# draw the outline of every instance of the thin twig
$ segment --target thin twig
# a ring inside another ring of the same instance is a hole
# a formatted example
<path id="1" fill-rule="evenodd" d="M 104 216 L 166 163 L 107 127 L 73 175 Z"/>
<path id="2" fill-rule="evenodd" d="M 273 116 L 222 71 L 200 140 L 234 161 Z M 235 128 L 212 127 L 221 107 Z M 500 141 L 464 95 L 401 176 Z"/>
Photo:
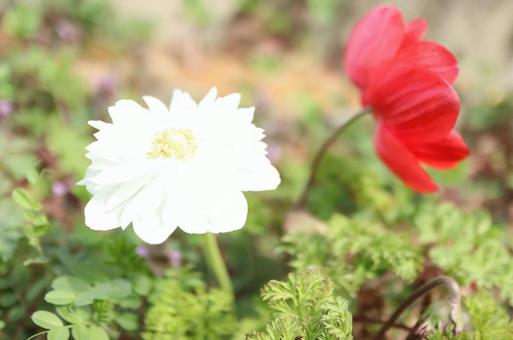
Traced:
<path id="1" fill-rule="evenodd" d="M 423 316 L 427 309 L 431 303 L 431 295 L 430 293 L 426 293 L 422 299 L 421 304 L 421 306 L 419 312 L 419 317 L 417 321 L 413 327 L 413 332 L 410 332 L 410 333 L 409 337 L 414 336 L 421 327 L 425 324 L 426 320 Z"/>
<path id="2" fill-rule="evenodd" d="M 314 184 L 318 169 L 323 158 L 327 151 L 341 134 L 355 122 L 360 118 L 370 112 L 369 108 L 364 108 L 345 121 L 327 138 L 316 153 L 312 162 L 308 179 L 306 184 L 300 197 L 296 203 L 294 208 L 299 209 L 304 208 L 308 198 L 308 196 Z"/>
<path id="3" fill-rule="evenodd" d="M 413 303 L 418 299 L 435 288 L 442 285 L 448 289 L 449 293 L 449 297 L 448 301 L 450 309 L 450 319 L 454 326 L 454 331 L 456 334 L 461 332 L 462 328 L 459 318 L 461 314 L 461 296 L 459 287 L 455 280 L 447 276 L 440 276 L 428 282 L 413 292 L 396 310 L 378 332 L 374 338 L 376 340 L 383 340 L 386 332 L 397 320 L 404 311 Z"/>

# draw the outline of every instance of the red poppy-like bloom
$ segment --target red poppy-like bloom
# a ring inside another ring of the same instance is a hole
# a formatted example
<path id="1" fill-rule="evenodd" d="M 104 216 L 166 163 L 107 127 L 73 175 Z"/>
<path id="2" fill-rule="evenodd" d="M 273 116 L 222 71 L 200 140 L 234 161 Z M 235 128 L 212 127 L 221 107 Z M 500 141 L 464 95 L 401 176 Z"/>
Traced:
<path id="1" fill-rule="evenodd" d="M 350 36 L 345 55 L 345 69 L 350 78 L 361 89 L 363 106 L 372 108 L 374 116 L 378 124 L 375 136 L 375 148 L 382 161 L 411 188 L 418 192 L 425 193 L 434 192 L 439 189 L 421 165 L 426 165 L 436 169 L 446 170 L 455 166 L 468 155 L 469 151 L 460 135 L 453 130 L 460 108 L 460 100 L 452 85 L 458 74 L 457 60 L 451 52 L 443 46 L 433 41 L 422 40 L 428 28 L 427 22 L 421 18 L 406 23 L 401 12 L 393 5 L 380 5 L 373 9 L 356 24 Z"/>

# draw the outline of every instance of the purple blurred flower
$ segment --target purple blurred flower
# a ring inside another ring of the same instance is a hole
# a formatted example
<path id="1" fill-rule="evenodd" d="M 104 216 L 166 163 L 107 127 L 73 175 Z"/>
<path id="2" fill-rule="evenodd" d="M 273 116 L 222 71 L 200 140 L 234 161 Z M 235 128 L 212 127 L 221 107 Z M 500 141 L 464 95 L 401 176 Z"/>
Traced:
<path id="1" fill-rule="evenodd" d="M 96 82 L 95 87 L 97 92 L 100 99 L 105 101 L 109 101 L 113 98 L 116 93 L 117 87 L 118 87 L 118 83 L 115 77 L 111 75 L 106 75 L 101 78 Z"/>
<path id="2" fill-rule="evenodd" d="M 53 183 L 52 188 L 52 192 L 57 196 L 61 197 L 67 194 L 69 190 L 69 186 L 63 181 L 57 181 Z"/>
<path id="3" fill-rule="evenodd" d="M 268 146 L 267 150 L 268 154 L 268 158 L 270 159 L 272 163 L 278 162 L 282 155 L 282 148 L 279 146 L 275 144 L 271 144 L 271 142 Z"/>
<path id="4" fill-rule="evenodd" d="M 142 257 L 147 257 L 149 256 L 149 252 L 147 248 L 141 245 L 140 245 L 136 247 L 136 254 Z"/>
<path id="5" fill-rule="evenodd" d="M 70 43 L 75 43 L 80 41 L 82 33 L 79 27 L 73 23 L 64 19 L 62 19 L 57 22 L 55 29 L 58 36 L 62 41 Z"/>
<path id="6" fill-rule="evenodd" d="M 180 251 L 174 250 L 172 250 L 167 253 L 167 256 L 172 267 L 180 267 L 182 263 L 182 254 Z"/>
<path id="7" fill-rule="evenodd" d="M 0 100 L 0 119 L 4 119 L 8 117 L 12 112 L 14 110 L 14 106 L 11 101 L 5 100 Z"/>

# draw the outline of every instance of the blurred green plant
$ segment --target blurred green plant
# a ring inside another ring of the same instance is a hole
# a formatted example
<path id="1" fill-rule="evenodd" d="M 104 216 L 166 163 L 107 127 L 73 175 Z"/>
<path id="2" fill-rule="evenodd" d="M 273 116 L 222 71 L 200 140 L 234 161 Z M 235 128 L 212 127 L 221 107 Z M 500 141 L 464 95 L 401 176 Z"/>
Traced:
<path id="1" fill-rule="evenodd" d="M 334 293 L 334 285 L 331 280 L 320 272 L 316 271 L 305 271 L 289 274 L 287 281 L 271 281 L 262 289 L 262 297 L 273 311 L 270 321 L 265 325 L 264 330 L 250 334 L 248 339 L 296 339 L 300 338 L 305 340 L 322 339 L 343 340 L 352 338 L 352 320 L 347 301 Z"/>
<path id="2" fill-rule="evenodd" d="M 421 251 L 413 246 L 406 235 L 398 235 L 397 231 L 389 231 L 378 221 L 361 218 L 348 219 L 342 215 L 332 217 L 325 235 L 308 233 L 293 233 L 285 236 L 283 250 L 292 257 L 291 266 L 298 270 L 304 270 L 308 268 L 316 268 L 327 273 L 346 293 L 346 297 L 354 296 L 364 283 L 370 280 L 381 277 L 387 272 L 392 272 L 407 283 L 413 282 L 422 267 L 423 260 Z"/>
<path id="3" fill-rule="evenodd" d="M 3 20 L 3 27 L 5 32 L 19 38 L 31 38 L 37 34 L 40 28 L 42 19 L 40 11 L 33 6 L 22 4 L 15 4 L 11 9 L 7 11 Z"/>
<path id="4" fill-rule="evenodd" d="M 150 298 L 150 306 L 145 318 L 145 330 L 143 334 L 144 339 L 157 339 L 161 340 L 170 339 L 218 339 L 228 337 L 238 328 L 232 299 L 230 294 L 220 289 L 213 289 L 207 290 L 203 281 L 196 274 L 186 270 L 168 272 L 165 277 L 156 282 L 156 289 Z"/>

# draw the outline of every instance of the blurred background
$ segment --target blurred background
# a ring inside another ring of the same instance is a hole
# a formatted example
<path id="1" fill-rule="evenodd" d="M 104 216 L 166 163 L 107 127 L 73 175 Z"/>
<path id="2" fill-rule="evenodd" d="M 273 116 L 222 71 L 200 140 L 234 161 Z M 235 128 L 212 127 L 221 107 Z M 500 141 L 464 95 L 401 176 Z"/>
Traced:
<path id="1" fill-rule="evenodd" d="M 276 157 L 290 157 L 302 163 L 308 156 L 310 144 L 298 139 L 305 134 L 319 138 L 358 108 L 359 102 L 358 94 L 344 75 L 342 64 L 345 39 L 356 20 L 380 1 L 314 0 L 293 1 L 220 0 L 213 3 L 202 0 L 178 1 L 148 0 L 144 2 L 127 0 L 112 0 L 111 14 L 104 13 L 105 0 L 82 1 L 83 15 L 91 15 L 89 26 L 95 33 L 88 35 L 81 23 L 74 23 L 72 18 L 54 18 L 54 27 L 47 27 L 46 36 L 39 32 L 33 39 L 47 39 L 53 28 L 60 45 L 53 50 L 75 50 L 72 68 L 90 90 L 108 92 L 109 96 L 95 106 L 96 113 L 104 114 L 106 106 L 116 99 L 127 95 L 152 94 L 166 101 L 173 88 L 183 88 L 199 98 L 212 86 L 217 86 L 222 93 L 241 92 L 244 103 L 257 106 L 257 118 L 270 134 L 271 149 Z M 439 0 L 429 1 L 390 1 L 397 5 L 409 20 L 418 17 L 426 18 L 431 23 L 427 38 L 441 42 L 456 54 L 460 63 L 460 73 L 456 87 L 462 99 L 462 109 L 459 125 L 472 149 L 471 159 L 447 187 L 456 184 L 462 188 L 456 192 L 447 192 L 470 207 L 489 207 L 509 221 L 513 220 L 511 168 L 513 164 L 512 106 L 513 76 L 513 21 L 508 17 L 513 11 L 513 2 L 506 0 L 477 1 L 469 0 L 449 2 Z M 112 28 L 113 41 L 106 41 L 104 34 L 111 18 L 122 18 L 127 28 Z M 125 37 L 123 51 L 115 50 L 113 44 L 123 45 L 116 35 L 120 30 Z M 480 180 L 472 188 L 464 188 L 473 178 Z"/>
<path id="2" fill-rule="evenodd" d="M 269 280 L 285 276 L 294 252 L 283 248 L 280 239 L 293 229 L 312 228 L 312 220 L 301 217 L 292 224 L 287 213 L 300 191 L 307 176 L 309 160 L 324 137 L 359 108 L 358 94 L 342 70 L 345 38 L 356 21 L 379 1 L 363 0 L 144 0 L 0 0 L 0 219 L 4 229 L 0 236 L 0 270 L 7 275 L 0 280 L 4 321 L 11 325 L 7 333 L 14 339 L 34 333 L 27 316 L 35 309 L 56 274 L 69 273 L 90 277 L 116 275 L 110 266 L 114 262 L 122 274 L 135 267 L 122 256 L 127 252 L 145 260 L 157 277 L 168 268 L 192 264 L 205 273 L 205 265 L 197 251 L 201 239 L 177 232 L 161 247 L 142 246 L 132 235 L 120 236 L 122 232 L 94 233 L 84 228 L 82 209 L 89 196 L 84 188 L 74 186 L 87 168 L 84 147 L 92 141 L 92 130 L 85 122 L 91 119 L 107 119 L 107 107 L 122 97 L 138 100 L 147 93 L 168 102 L 173 88 L 183 88 L 199 100 L 213 85 L 223 94 L 240 91 L 244 105 L 256 107 L 256 123 L 266 129 L 270 157 L 280 170 L 284 181 L 276 192 L 248 194 L 250 213 L 247 227 L 243 231 L 222 236 L 221 243 L 235 285 L 239 315 L 254 315 L 260 287 Z M 509 0 L 430 0 L 388 1 L 397 5 L 409 20 L 421 16 L 431 23 L 427 38 L 442 42 L 459 57 L 460 75 L 455 86 L 463 102 L 458 127 L 471 149 L 471 157 L 451 172 L 432 172 L 442 188 L 440 195 L 420 199 L 394 178 L 377 158 L 372 147 L 373 121 L 362 120 L 340 139 L 324 163 L 308 209 L 323 222 L 335 213 L 374 216 L 389 224 L 409 223 L 421 202 L 449 202 L 465 213 L 484 210 L 507 232 L 513 227 L 513 24 L 513 2 Z M 14 188 L 22 188 L 30 197 L 17 197 L 18 209 L 10 196 Z M 109 265 L 91 255 L 100 253 L 110 260 Z M 429 266 L 419 271 L 429 277 Z M 31 210 L 31 215 L 23 214 L 23 209 Z"/>

